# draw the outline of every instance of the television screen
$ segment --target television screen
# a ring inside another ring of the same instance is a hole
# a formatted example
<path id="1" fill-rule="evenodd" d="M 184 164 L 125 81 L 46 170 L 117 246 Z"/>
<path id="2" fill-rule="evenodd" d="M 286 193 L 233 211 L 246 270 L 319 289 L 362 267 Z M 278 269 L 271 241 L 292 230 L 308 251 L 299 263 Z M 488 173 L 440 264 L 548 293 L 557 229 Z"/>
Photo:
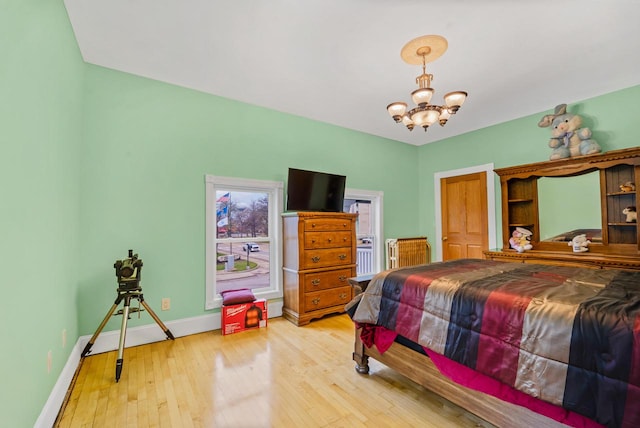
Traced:
<path id="1" fill-rule="evenodd" d="M 290 168 L 289 167 L 287 189 L 287 198 L 286 211 L 311 211 L 342 212 L 346 177 L 344 176 L 312 171 Z"/>

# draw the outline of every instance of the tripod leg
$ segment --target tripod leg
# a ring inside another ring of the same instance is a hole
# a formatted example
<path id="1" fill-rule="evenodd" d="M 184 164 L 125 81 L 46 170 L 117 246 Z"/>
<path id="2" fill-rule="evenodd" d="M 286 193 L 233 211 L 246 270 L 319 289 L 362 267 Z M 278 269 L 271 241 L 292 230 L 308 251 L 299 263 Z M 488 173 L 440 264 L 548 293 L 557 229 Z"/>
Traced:
<path id="1" fill-rule="evenodd" d="M 122 320 L 118 352 L 116 364 L 115 380 L 118 382 L 122 371 L 123 361 L 123 354 L 125 342 L 126 334 L 127 323 L 129 316 L 130 300 L 131 298 L 128 294 L 125 299 L 122 316 Z"/>
<path id="2" fill-rule="evenodd" d="M 112 306 L 94 334 L 89 341 L 81 353 L 81 357 L 85 357 L 91 350 L 91 348 L 104 327 L 112 315 L 119 304 L 121 300 L 120 295 Z"/>
<path id="3" fill-rule="evenodd" d="M 144 300 L 143 296 L 141 295 L 140 294 L 139 299 L 140 302 L 164 332 L 168 339 L 174 340 L 175 339 L 172 333 L 159 318 L 155 313 Z"/>

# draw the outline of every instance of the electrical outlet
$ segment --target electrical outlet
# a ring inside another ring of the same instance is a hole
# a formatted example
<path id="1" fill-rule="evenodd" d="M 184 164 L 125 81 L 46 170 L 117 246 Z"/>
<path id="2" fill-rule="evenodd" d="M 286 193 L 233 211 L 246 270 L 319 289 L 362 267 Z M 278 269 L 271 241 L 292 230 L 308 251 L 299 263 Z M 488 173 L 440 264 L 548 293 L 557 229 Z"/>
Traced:
<path id="1" fill-rule="evenodd" d="M 52 352 L 53 351 L 49 350 L 47 356 L 47 372 L 50 373 L 52 368 Z"/>
<path id="2" fill-rule="evenodd" d="M 66 329 L 63 329 L 62 332 L 62 348 L 64 348 L 66 347 L 67 339 L 67 333 Z"/>
<path id="3" fill-rule="evenodd" d="M 161 305 L 161 309 L 162 311 L 166 311 L 170 310 L 170 298 L 163 298 L 162 301 Z"/>

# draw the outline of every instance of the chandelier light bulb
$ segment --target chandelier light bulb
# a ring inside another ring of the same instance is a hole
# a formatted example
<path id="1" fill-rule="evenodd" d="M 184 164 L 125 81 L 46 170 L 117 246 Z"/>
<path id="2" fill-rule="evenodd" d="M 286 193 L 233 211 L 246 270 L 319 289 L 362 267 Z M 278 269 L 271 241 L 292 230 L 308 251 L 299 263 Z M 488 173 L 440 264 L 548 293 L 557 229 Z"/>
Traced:
<path id="1" fill-rule="evenodd" d="M 432 125 L 438 121 L 440 115 L 439 111 L 435 110 L 428 110 L 426 116 L 427 127 Z"/>
<path id="2" fill-rule="evenodd" d="M 405 114 L 402 118 L 402 123 L 411 131 L 412 131 L 414 127 L 414 123 L 409 116 Z"/>
<path id="3" fill-rule="evenodd" d="M 441 111 L 439 118 L 439 122 L 441 126 L 444 126 L 450 117 L 451 115 L 449 109 L 445 108 Z"/>
<path id="4" fill-rule="evenodd" d="M 419 106 L 427 105 L 430 101 L 433 95 L 434 91 L 432 88 L 421 88 L 412 92 L 411 96 L 414 103 Z"/>
<path id="5" fill-rule="evenodd" d="M 444 99 L 445 99 L 446 106 L 450 109 L 452 114 L 455 114 L 458 110 L 463 104 L 467 97 L 467 93 L 462 91 L 454 91 L 456 92 L 451 92 L 445 95 Z"/>
<path id="6" fill-rule="evenodd" d="M 422 127 L 427 126 L 427 116 L 426 111 L 421 110 L 421 111 L 414 112 L 411 116 L 411 120 L 415 123 L 415 125 Z"/>
<path id="7" fill-rule="evenodd" d="M 387 110 L 391 116 L 395 121 L 395 122 L 399 122 L 402 118 L 402 117 L 405 113 L 407 108 L 408 107 L 406 103 L 400 102 L 395 102 L 387 106 Z"/>
<path id="8" fill-rule="evenodd" d="M 412 113 L 411 120 L 417 125 L 422 127 L 426 130 L 430 126 L 438 120 L 439 116 L 439 112 L 436 110 L 420 110 Z"/>

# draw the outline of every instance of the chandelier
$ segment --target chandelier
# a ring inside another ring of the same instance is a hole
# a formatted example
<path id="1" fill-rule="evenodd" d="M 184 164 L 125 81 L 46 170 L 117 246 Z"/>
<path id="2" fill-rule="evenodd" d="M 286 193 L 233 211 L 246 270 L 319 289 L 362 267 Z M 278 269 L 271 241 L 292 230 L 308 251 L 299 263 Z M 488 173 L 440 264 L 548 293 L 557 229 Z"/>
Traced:
<path id="1" fill-rule="evenodd" d="M 444 95 L 444 105 L 429 104 L 435 91 L 430 87 L 434 75 L 426 73 L 426 64 L 437 59 L 447 50 L 448 42 L 444 37 L 437 35 L 429 35 L 416 38 L 407 43 L 401 50 L 401 57 L 406 63 L 414 65 L 422 64 L 422 74 L 415 79 L 419 88 L 411 93 L 411 97 L 416 106 L 407 111 L 408 105 L 403 102 L 395 102 L 388 105 L 387 110 L 396 123 L 402 122 L 410 131 L 417 125 L 427 131 L 428 127 L 437 122 L 443 127 L 451 115 L 455 114 L 463 104 L 467 96 L 467 92 L 459 91 L 450 92 Z"/>

